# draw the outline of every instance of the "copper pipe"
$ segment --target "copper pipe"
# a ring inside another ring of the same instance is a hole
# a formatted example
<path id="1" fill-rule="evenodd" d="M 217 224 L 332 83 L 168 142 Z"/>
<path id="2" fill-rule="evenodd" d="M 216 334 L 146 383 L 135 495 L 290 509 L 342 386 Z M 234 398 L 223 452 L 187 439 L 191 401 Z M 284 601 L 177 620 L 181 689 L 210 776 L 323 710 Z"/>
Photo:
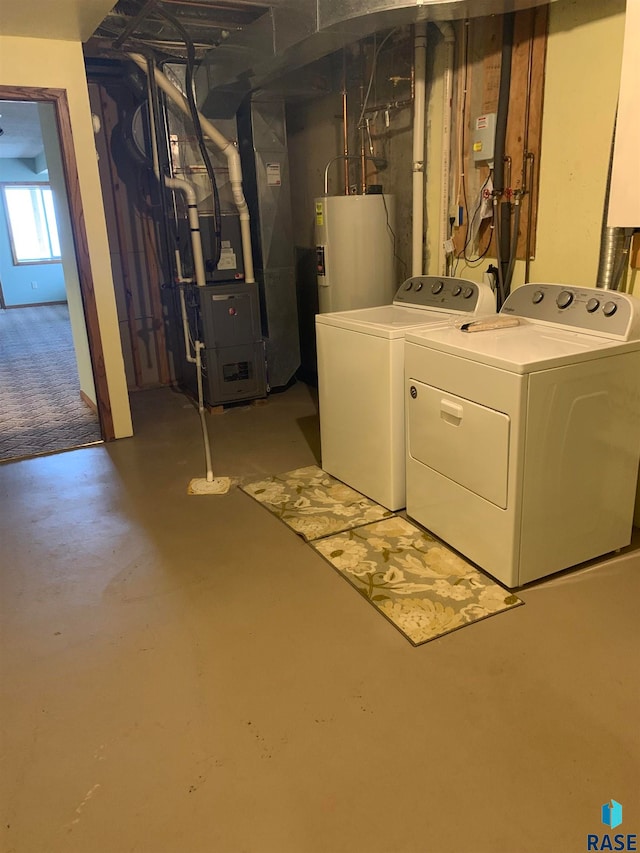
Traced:
<path id="1" fill-rule="evenodd" d="M 366 154 L 365 133 L 364 129 L 365 125 L 363 121 L 359 125 L 360 156 L 360 179 L 361 193 L 366 194 Z M 361 40 L 360 45 L 360 64 L 361 68 L 360 81 L 360 105 L 362 111 L 364 108 L 365 86 L 364 82 L 365 70 L 365 55 L 363 42 Z"/>
<path id="2" fill-rule="evenodd" d="M 344 194 L 349 195 L 349 156 L 348 133 L 348 115 L 347 92 L 347 72 L 346 49 L 343 49 L 343 78 L 342 101 L 343 131 L 344 184 Z"/>

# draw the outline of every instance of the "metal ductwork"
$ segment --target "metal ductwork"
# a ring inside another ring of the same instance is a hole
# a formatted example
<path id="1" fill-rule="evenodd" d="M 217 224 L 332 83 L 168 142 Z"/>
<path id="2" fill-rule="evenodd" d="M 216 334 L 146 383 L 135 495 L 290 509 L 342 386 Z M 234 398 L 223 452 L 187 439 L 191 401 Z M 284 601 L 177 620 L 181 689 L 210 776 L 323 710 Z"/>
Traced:
<path id="1" fill-rule="evenodd" d="M 623 279 L 629 258 L 634 228 L 612 227 L 607 225 L 608 220 L 616 131 L 617 117 L 613 132 L 605 195 L 598 268 L 596 282 L 596 287 L 609 290 L 618 290 Z"/>
<path id="2" fill-rule="evenodd" d="M 546 4 L 546 0 L 271 0 L 268 10 L 256 20 L 240 31 L 230 34 L 226 40 L 205 54 L 199 70 L 198 91 L 209 92 L 201 107 L 204 114 L 213 117 L 231 115 L 247 92 L 272 84 L 285 73 L 300 68 L 349 44 L 381 30 L 428 20 L 438 21 L 460 19 L 513 12 Z"/>

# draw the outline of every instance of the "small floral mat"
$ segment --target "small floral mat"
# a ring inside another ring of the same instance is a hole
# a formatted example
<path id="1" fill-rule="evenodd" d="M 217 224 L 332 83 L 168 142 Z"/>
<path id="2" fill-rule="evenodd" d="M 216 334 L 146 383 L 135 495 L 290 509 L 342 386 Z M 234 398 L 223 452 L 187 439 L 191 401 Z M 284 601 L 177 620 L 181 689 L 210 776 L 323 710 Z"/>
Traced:
<path id="1" fill-rule="evenodd" d="M 392 513 L 329 475 L 316 466 L 309 466 L 241 486 L 243 491 L 261 503 L 307 541 L 313 540 L 390 517 Z"/>
<path id="2" fill-rule="evenodd" d="M 309 543 L 416 646 L 467 625 L 524 603 L 520 599 L 491 580 L 426 532 L 400 517 L 395 516 Z"/>

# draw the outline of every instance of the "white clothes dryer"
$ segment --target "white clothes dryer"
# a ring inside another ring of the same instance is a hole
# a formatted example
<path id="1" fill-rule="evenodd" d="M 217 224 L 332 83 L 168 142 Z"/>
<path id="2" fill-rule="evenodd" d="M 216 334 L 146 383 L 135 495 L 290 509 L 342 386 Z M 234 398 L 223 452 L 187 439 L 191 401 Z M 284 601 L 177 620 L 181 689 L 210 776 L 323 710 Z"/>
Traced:
<path id="1" fill-rule="evenodd" d="M 640 449 L 640 301 L 622 293 L 550 284 L 528 284 L 513 291 L 493 321 L 518 325 L 491 329 L 492 322 L 477 324 L 484 332 L 452 326 L 408 333 L 406 351 L 407 450 L 407 513 L 511 589 L 630 544 Z"/>
<path id="2" fill-rule="evenodd" d="M 488 285 L 455 278 L 422 276 L 409 279 L 400 286 L 391 305 L 316 315 L 319 402 L 323 469 L 353 488 L 391 510 L 405 507 L 404 336 L 411 329 L 445 323 L 455 316 L 470 317 L 494 314 L 496 306 L 495 296 Z"/>

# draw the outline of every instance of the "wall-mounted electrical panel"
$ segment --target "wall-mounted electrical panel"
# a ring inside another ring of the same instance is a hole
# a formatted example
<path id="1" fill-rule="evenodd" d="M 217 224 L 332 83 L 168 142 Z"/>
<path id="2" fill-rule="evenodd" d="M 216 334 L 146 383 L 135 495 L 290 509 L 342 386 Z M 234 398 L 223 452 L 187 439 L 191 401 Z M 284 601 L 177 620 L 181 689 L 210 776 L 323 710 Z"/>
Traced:
<path id="1" fill-rule="evenodd" d="M 487 113 L 477 117 L 472 134 L 472 153 L 474 163 L 483 163 L 492 162 L 494 158 L 495 139 L 496 127 L 496 113 Z"/>

